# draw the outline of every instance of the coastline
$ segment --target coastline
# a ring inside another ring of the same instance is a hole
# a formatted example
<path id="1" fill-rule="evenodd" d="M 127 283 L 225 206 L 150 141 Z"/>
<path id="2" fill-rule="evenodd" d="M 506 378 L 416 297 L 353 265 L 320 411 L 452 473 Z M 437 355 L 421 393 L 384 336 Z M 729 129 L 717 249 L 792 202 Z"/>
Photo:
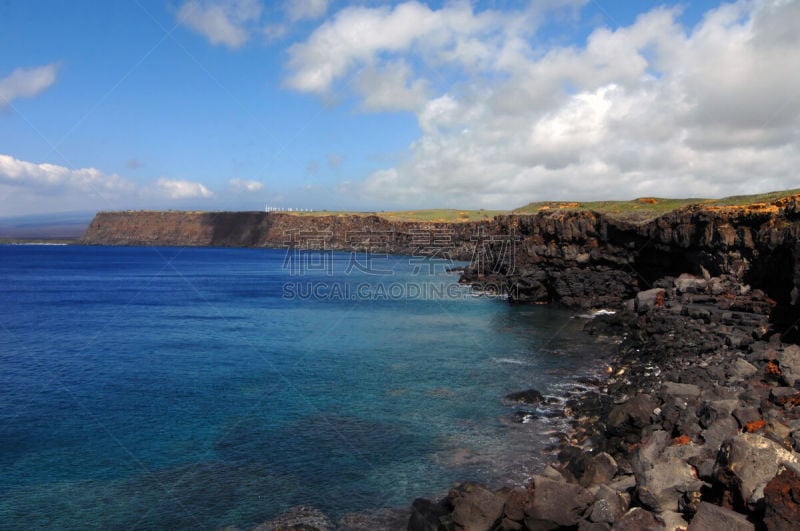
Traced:
<path id="1" fill-rule="evenodd" d="M 732 529 L 788 529 L 800 516 L 800 453 L 800 413 L 800 348 L 795 345 L 798 338 L 800 271 L 800 194 L 764 204 L 730 207 L 689 206 L 649 220 L 630 220 L 592 212 L 548 211 L 533 215 L 498 216 L 475 226 L 465 224 L 448 243 L 454 245 L 456 256 L 473 258 L 461 281 L 488 293 L 504 288 L 512 303 L 560 303 L 573 309 L 611 309 L 615 315 L 598 315 L 586 325 L 587 332 L 614 351 L 605 377 L 583 382 L 591 388 L 567 399 L 562 414 L 570 422 L 553 461 L 525 487 L 492 489 L 472 483 L 457 484 L 441 500 L 416 499 L 402 526 L 402 509 L 355 515 L 339 524 L 338 529 L 487 530 L 562 529 L 714 529 L 719 522 Z M 190 238 L 189 245 L 204 245 L 205 237 L 227 246 L 280 245 L 276 236 L 298 228 L 291 219 L 259 216 L 259 224 L 234 230 L 231 217 L 224 226 L 191 225 L 201 232 L 186 234 L 179 222 L 152 232 L 152 222 L 129 212 L 123 216 L 98 215 L 83 244 L 164 244 L 176 234 Z M 304 220 L 301 229 L 327 234 L 323 244 L 335 250 L 374 249 L 372 239 L 353 241 L 343 238 L 350 230 L 374 236 L 385 223 L 378 218 Z M 316 510 L 306 507 L 290 511 L 256 529 L 333 529 L 338 527 Z M 412 235 L 422 225 L 392 226 L 391 253 L 414 255 L 418 250 Z M 475 242 L 471 230 L 486 230 L 490 237 Z M 433 242 L 437 227 L 427 224 L 427 236 Z M 536 393 L 528 393 L 526 405 L 536 405 Z M 189 219 L 182 213 L 169 214 L 181 222 Z M 449 232 L 450 224 L 437 226 Z"/>

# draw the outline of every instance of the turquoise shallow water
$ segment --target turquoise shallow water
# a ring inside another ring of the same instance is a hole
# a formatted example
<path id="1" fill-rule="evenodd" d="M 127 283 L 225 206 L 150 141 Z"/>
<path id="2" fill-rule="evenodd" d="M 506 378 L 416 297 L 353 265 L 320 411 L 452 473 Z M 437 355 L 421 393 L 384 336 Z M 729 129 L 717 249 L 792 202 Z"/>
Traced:
<path id="1" fill-rule="evenodd" d="M 578 331 L 583 323 L 561 309 L 521 306 L 467 293 L 443 262 L 421 264 L 405 257 L 379 257 L 370 261 L 344 253 L 288 256 L 283 250 L 26 246 L 0 246 L 0 525 L 15 528 L 212 528 L 226 525 L 253 526 L 297 504 L 312 504 L 336 518 L 348 512 L 407 505 L 417 496 L 438 494 L 459 478 L 495 483 L 519 482 L 542 462 L 538 452 L 549 442 L 545 420 L 523 425 L 507 421 L 514 411 L 499 400 L 507 392 L 533 387 L 555 394 L 595 363 L 587 353 L 587 339 Z"/>

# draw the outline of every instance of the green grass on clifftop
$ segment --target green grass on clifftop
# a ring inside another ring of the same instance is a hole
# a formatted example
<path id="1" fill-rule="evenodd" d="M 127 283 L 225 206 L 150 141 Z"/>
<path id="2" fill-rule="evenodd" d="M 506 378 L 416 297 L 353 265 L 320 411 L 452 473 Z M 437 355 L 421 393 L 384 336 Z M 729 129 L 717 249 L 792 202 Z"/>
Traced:
<path id="1" fill-rule="evenodd" d="M 535 214 L 539 212 L 560 210 L 575 211 L 593 211 L 634 220 L 643 220 L 653 218 L 682 207 L 697 204 L 712 206 L 742 206 L 757 203 L 768 203 L 790 195 L 800 194 L 800 189 L 795 189 L 752 195 L 731 196 L 719 199 L 691 198 L 681 199 L 648 197 L 621 201 L 563 202 L 534 202 L 511 211 L 493 210 L 424 209 L 409 211 L 385 211 L 363 212 L 333 211 L 285 212 L 297 216 L 368 216 L 375 215 L 390 221 L 423 222 L 464 222 L 488 220 L 498 215 L 511 214 Z"/>
<path id="2" fill-rule="evenodd" d="M 790 195 L 800 194 L 800 189 L 780 191 L 752 195 L 731 196 L 719 199 L 690 198 L 680 199 L 649 197 L 623 201 L 566 202 L 534 202 L 514 210 L 514 214 L 534 214 L 542 211 L 555 210 L 595 211 L 607 214 L 645 218 L 655 217 L 682 207 L 698 204 L 712 206 L 742 206 L 757 203 L 768 203 Z"/>

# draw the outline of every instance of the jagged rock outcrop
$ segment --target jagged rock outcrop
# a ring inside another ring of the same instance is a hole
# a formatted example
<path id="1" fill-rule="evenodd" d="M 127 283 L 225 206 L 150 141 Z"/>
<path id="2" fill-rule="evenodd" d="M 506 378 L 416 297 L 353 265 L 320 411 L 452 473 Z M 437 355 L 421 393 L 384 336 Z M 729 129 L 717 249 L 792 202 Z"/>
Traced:
<path id="1" fill-rule="evenodd" d="M 711 277 L 724 276 L 762 290 L 777 303 L 772 315 L 774 320 L 790 325 L 800 317 L 800 194 L 767 204 L 731 207 L 692 206 L 677 210 L 648 221 L 633 221 L 622 216 L 607 215 L 589 211 L 545 211 L 533 216 L 497 216 L 487 230 L 491 237 L 479 240 L 476 258 L 464 273 L 462 281 L 505 290 L 513 301 L 540 303 L 555 301 L 574 307 L 621 307 L 625 301 L 650 288 L 657 279 L 692 272 L 696 277 L 681 286 L 687 291 L 699 287 Z M 648 298 L 643 304 L 653 304 L 659 294 L 645 292 Z"/>

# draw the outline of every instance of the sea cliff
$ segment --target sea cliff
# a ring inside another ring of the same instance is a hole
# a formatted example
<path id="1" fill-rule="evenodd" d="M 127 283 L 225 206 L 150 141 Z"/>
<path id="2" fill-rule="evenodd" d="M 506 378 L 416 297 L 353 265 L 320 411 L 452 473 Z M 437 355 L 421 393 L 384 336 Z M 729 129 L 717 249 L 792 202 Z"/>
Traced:
<path id="1" fill-rule="evenodd" d="M 90 245 L 117 245 L 146 246 L 151 245 L 184 246 L 253 247 L 316 249 L 339 251 L 367 251 L 414 255 L 419 254 L 444 256 L 456 260 L 470 260 L 474 248 L 473 237 L 486 222 L 447 223 L 443 222 L 404 222 L 390 221 L 375 215 L 328 215 L 304 216 L 274 212 L 121 211 L 117 212 L 98 212 L 79 243 Z"/>

